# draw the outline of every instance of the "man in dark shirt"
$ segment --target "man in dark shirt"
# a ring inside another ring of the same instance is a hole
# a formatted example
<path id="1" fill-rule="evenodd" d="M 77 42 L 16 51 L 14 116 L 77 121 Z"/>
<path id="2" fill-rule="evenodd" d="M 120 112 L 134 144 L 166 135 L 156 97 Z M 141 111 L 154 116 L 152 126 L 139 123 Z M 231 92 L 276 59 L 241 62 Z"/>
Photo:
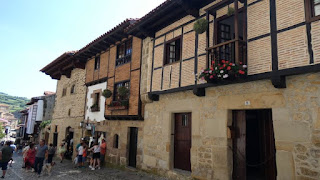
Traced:
<path id="1" fill-rule="evenodd" d="M 0 167 L 2 168 L 3 174 L 1 178 L 4 178 L 6 173 L 8 163 L 12 157 L 12 148 L 10 146 L 11 142 L 9 141 L 7 141 L 4 147 L 1 149 L 0 154 Z"/>
<path id="2" fill-rule="evenodd" d="M 48 148 L 45 144 L 45 140 L 43 139 L 41 140 L 39 145 L 37 145 L 36 150 L 36 155 L 34 168 L 36 173 L 38 173 L 39 178 L 42 170 L 44 160 L 47 155 L 48 157 Z"/>

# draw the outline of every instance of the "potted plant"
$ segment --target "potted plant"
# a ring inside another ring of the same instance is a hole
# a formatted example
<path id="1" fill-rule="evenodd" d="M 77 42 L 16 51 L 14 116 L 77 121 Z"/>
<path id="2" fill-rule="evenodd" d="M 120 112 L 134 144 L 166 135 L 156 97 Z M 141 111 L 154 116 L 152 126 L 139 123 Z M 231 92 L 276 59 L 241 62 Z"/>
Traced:
<path id="1" fill-rule="evenodd" d="M 92 112 L 96 112 L 99 111 L 99 105 L 98 104 L 94 104 L 90 107 Z"/>
<path id="2" fill-rule="evenodd" d="M 228 7 L 228 10 L 227 15 L 229 16 L 234 14 L 235 10 L 233 7 Z"/>
<path id="3" fill-rule="evenodd" d="M 202 34 L 203 33 L 207 30 L 208 26 L 208 21 L 206 19 L 200 18 L 202 19 L 197 20 L 194 24 L 193 30 L 198 34 Z"/>
<path id="4" fill-rule="evenodd" d="M 105 89 L 102 93 L 102 95 L 106 98 L 110 98 L 112 95 L 112 91 L 108 89 Z"/>
<path id="5" fill-rule="evenodd" d="M 120 110 L 127 109 L 129 105 L 129 99 L 128 101 L 129 95 L 129 89 L 127 87 L 121 86 L 123 87 L 119 87 L 117 93 L 118 91 L 117 99 L 116 101 L 112 101 L 108 106 L 108 109 L 111 110 Z"/>

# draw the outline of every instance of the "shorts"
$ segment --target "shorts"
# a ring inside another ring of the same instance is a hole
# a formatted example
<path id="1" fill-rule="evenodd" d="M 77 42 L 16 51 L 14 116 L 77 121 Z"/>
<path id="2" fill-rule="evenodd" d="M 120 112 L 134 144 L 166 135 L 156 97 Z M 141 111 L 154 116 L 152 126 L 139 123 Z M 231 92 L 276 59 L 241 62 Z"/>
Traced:
<path id="1" fill-rule="evenodd" d="M 53 158 L 54 154 L 48 154 L 48 158 L 47 163 L 52 163 Z"/>
<path id="2" fill-rule="evenodd" d="M 83 162 L 82 159 L 83 161 L 82 157 L 83 159 L 82 155 L 78 155 L 78 163 L 82 163 Z"/>
<path id="3" fill-rule="evenodd" d="M 100 159 L 100 152 L 96 153 L 93 154 L 93 159 Z"/>
<path id="4" fill-rule="evenodd" d="M 8 162 L 0 162 L 0 166 L 2 169 L 3 170 L 7 170 Z"/>
<path id="5" fill-rule="evenodd" d="M 82 157 L 82 162 L 86 162 L 86 157 Z"/>

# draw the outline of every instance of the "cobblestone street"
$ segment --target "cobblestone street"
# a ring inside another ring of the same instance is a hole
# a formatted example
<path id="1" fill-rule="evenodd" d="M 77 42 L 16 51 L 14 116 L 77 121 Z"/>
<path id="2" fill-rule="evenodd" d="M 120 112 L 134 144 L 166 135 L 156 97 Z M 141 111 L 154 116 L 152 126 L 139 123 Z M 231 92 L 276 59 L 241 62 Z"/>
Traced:
<path id="1" fill-rule="evenodd" d="M 166 178 L 154 175 L 139 171 L 129 169 L 119 170 L 121 169 L 108 168 L 106 167 L 99 170 L 95 170 L 93 171 L 88 168 L 74 168 L 74 166 L 70 160 L 65 160 L 62 164 L 56 160 L 56 164 L 53 169 L 51 176 L 50 176 L 43 172 L 39 178 L 36 173 L 30 171 L 26 173 L 25 169 L 21 168 L 22 162 L 22 156 L 15 153 L 13 158 L 15 161 L 12 167 L 8 167 L 8 170 L 5 179 L 15 180 L 22 179 L 29 180 L 38 179 L 66 179 L 73 180 L 78 179 L 87 180 L 92 179 L 97 180 L 97 179 L 128 180 L 165 180 Z"/>

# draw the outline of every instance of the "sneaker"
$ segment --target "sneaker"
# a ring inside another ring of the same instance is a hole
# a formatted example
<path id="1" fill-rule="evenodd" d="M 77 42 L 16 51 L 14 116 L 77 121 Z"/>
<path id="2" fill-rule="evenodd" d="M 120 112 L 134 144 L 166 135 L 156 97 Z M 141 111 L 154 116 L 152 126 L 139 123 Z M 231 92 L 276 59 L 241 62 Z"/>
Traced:
<path id="1" fill-rule="evenodd" d="M 90 164 L 89 167 L 90 168 L 92 169 L 93 168 Z"/>
<path id="2" fill-rule="evenodd" d="M 95 170 L 96 169 L 92 167 L 91 170 Z"/>

